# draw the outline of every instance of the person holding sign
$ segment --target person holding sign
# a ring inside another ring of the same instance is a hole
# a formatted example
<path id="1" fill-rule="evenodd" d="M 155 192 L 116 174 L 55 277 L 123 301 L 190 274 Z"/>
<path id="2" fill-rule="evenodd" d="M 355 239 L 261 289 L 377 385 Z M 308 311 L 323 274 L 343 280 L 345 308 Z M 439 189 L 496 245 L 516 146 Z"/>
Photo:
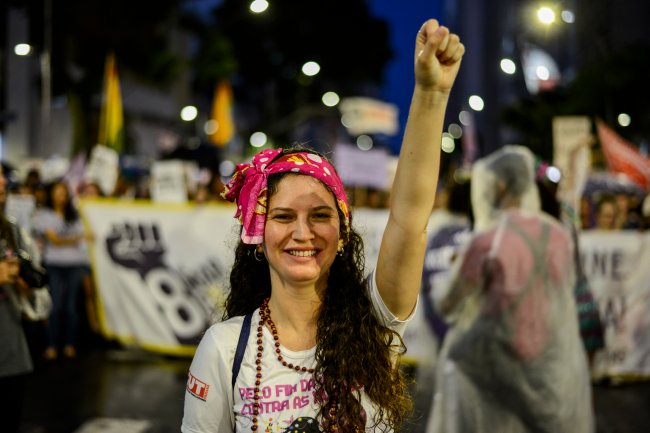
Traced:
<path id="1" fill-rule="evenodd" d="M 439 172 L 441 134 L 447 102 L 464 53 L 459 37 L 430 19 L 419 30 L 415 44 L 415 88 L 393 188 L 392 203 L 375 270 L 364 279 L 362 239 L 354 229 L 345 191 L 335 170 L 324 157 L 305 149 L 265 150 L 254 157 L 251 164 L 241 164 L 226 187 L 225 196 L 237 202 L 237 216 L 242 224 L 241 240 L 236 250 L 224 322 L 213 325 L 204 335 L 189 370 L 182 432 L 284 431 L 327 432 L 396 431 L 410 413 L 411 404 L 405 393 L 405 383 L 398 368 L 399 355 L 404 352 L 401 336 L 416 307 L 427 237 L 426 230 Z"/>

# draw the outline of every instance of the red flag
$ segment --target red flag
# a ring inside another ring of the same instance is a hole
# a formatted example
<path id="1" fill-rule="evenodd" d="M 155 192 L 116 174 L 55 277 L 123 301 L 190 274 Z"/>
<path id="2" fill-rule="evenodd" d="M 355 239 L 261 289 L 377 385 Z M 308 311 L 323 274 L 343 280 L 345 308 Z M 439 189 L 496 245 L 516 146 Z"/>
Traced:
<path id="1" fill-rule="evenodd" d="M 638 148 L 618 135 L 614 130 L 609 127 L 601 120 L 596 120 L 598 135 L 607 165 L 610 172 L 623 174 L 646 191 L 650 187 L 650 159 L 642 155 Z"/>

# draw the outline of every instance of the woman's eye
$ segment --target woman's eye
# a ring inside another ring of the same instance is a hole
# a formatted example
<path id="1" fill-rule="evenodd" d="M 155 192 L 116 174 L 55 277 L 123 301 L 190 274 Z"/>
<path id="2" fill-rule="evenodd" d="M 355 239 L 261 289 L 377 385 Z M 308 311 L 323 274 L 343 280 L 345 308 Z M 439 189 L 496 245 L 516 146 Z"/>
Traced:
<path id="1" fill-rule="evenodd" d="M 331 214 L 329 213 L 318 213 L 314 214 L 314 216 L 316 219 L 327 219 L 331 218 Z"/>

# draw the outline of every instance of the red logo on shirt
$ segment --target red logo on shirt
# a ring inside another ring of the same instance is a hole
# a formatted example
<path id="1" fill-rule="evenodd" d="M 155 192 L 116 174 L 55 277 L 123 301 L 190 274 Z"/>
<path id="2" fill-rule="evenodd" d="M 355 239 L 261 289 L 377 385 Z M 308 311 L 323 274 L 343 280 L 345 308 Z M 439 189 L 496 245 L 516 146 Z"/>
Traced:
<path id="1" fill-rule="evenodd" d="M 190 373 L 188 373 L 188 380 L 186 388 L 189 393 L 194 396 L 201 400 L 206 401 L 209 389 L 209 385 L 201 381 L 195 377 Z"/>

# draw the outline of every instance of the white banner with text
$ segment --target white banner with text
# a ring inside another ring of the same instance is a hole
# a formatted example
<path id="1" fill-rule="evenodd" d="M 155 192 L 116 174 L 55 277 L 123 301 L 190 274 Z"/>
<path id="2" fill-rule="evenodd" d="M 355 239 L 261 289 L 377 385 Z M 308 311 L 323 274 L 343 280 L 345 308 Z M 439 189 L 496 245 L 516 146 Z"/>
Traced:
<path id="1" fill-rule="evenodd" d="M 191 356 L 204 330 L 222 315 L 215 307 L 222 304 L 238 235 L 238 227 L 233 217 L 234 207 L 225 205 L 167 205 L 109 200 L 82 201 L 82 212 L 87 229 L 92 231 L 94 239 L 91 250 L 94 276 L 97 288 L 101 327 L 105 336 L 128 344 L 163 353 Z M 597 376 L 650 377 L 650 252 L 650 234 L 629 231 L 613 233 L 586 231 L 580 234 L 581 255 L 595 298 L 599 304 L 605 329 L 606 347 L 596 356 L 594 370 Z M 355 226 L 365 240 L 367 273 L 375 266 L 382 233 L 387 220 L 387 211 L 359 209 L 355 213 Z M 427 345 L 408 351 L 414 362 L 428 364 L 436 358 L 437 342 L 431 341 Z M 427 320 L 420 315 L 411 324 L 405 337 L 408 345 L 420 335 L 431 334 Z"/>

